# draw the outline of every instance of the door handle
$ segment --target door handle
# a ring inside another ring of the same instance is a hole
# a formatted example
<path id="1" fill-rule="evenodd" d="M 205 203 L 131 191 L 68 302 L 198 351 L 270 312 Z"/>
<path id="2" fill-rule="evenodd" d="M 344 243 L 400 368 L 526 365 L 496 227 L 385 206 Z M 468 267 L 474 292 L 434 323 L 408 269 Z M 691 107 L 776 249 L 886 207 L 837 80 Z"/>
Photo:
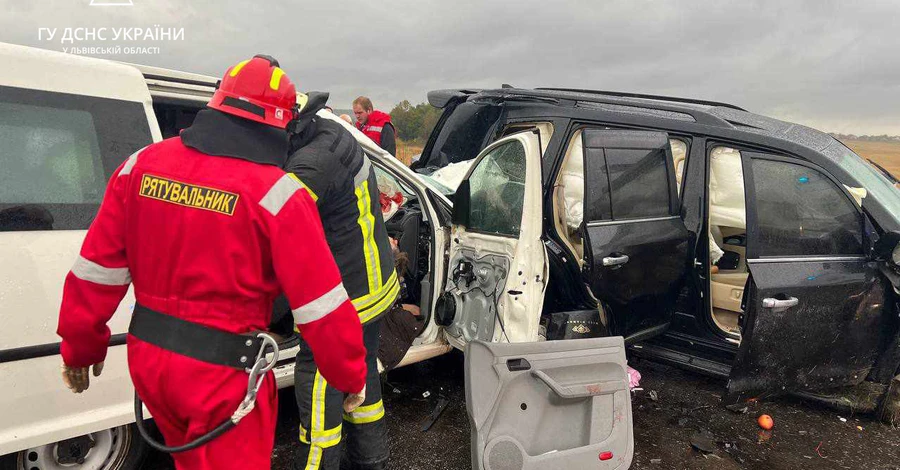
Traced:
<path id="1" fill-rule="evenodd" d="M 557 395 L 562 398 L 569 399 L 585 398 L 602 395 L 614 394 L 615 392 L 628 390 L 628 383 L 626 379 L 620 380 L 604 381 L 584 383 L 578 382 L 569 384 L 560 383 L 545 372 L 541 370 L 532 370 L 531 375 L 541 381 Z"/>
<path id="2" fill-rule="evenodd" d="M 790 297 L 789 299 L 783 300 L 772 298 L 767 298 L 763 299 L 763 308 L 771 308 L 777 311 L 782 311 L 795 306 L 799 305 L 799 300 L 795 297 Z"/>
<path id="3" fill-rule="evenodd" d="M 629 257 L 625 254 L 617 256 L 609 256 L 602 259 L 603 266 L 607 267 L 624 265 L 629 261 Z"/>

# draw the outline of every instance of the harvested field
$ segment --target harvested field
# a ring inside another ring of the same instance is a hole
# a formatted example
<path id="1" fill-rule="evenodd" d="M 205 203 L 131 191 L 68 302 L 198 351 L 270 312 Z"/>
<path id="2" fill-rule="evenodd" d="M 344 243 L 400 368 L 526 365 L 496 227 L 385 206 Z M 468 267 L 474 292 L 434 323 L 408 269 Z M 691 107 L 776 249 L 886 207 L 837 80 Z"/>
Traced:
<path id="1" fill-rule="evenodd" d="M 846 140 L 842 142 L 849 147 L 855 152 L 864 158 L 870 159 L 883 167 L 900 180 L 900 142 L 875 142 L 851 140 Z"/>

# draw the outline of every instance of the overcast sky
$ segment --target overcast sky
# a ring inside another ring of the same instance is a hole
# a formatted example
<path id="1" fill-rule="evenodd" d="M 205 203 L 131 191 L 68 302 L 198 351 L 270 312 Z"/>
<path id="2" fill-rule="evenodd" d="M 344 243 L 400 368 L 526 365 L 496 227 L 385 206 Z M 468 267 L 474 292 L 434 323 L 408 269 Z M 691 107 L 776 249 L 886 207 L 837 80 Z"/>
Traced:
<path id="1" fill-rule="evenodd" d="M 172 27 L 185 29 L 185 40 L 176 42 L 78 41 L 77 46 L 115 45 L 160 47 L 160 55 L 106 57 L 218 76 L 231 64 L 260 52 L 275 55 L 301 90 L 331 91 L 331 106 L 346 109 L 357 95 L 367 95 L 386 112 L 402 98 L 421 103 L 431 89 L 459 87 L 498 87 L 505 82 L 520 87 L 555 86 L 665 94 L 731 102 L 755 112 L 806 124 L 826 131 L 865 134 L 900 134 L 900 2 L 896 1 L 646 1 L 642 0 L 534 1 L 403 0 L 385 1 L 132 0 L 134 6 L 90 6 L 91 0 L 0 0 L 0 41 L 63 50 L 60 37 L 64 28 Z M 54 41 L 38 40 L 38 28 L 59 28 Z"/>

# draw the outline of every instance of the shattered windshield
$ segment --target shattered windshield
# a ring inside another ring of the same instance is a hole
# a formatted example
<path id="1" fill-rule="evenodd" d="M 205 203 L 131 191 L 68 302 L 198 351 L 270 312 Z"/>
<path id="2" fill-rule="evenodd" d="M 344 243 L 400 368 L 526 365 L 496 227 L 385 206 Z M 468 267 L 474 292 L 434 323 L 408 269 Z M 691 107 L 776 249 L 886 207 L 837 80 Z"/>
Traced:
<path id="1" fill-rule="evenodd" d="M 888 179 L 875 168 L 870 165 L 858 155 L 840 142 L 835 139 L 823 152 L 835 161 L 846 171 L 855 177 L 868 192 L 869 196 L 879 201 L 896 221 L 900 224 L 900 190 L 894 187 Z"/>
<path id="2" fill-rule="evenodd" d="M 500 116 L 501 107 L 494 104 L 489 104 L 473 102 L 465 102 L 455 107 L 450 115 L 441 127 L 439 133 L 429 154 L 423 157 L 421 167 L 429 167 L 440 168 L 452 163 L 474 159 L 487 143 L 487 137 L 492 131 Z"/>

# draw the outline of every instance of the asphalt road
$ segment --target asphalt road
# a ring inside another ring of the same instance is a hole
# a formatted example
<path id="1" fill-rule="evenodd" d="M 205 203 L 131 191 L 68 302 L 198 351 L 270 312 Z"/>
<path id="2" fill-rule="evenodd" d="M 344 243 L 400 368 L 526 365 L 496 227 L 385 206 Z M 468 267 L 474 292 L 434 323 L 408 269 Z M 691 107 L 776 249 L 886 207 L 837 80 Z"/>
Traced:
<path id="1" fill-rule="evenodd" d="M 642 391 L 633 392 L 633 407 L 635 450 L 633 469 L 853 469 L 900 470 L 900 430 L 882 424 L 867 416 L 842 415 L 793 398 L 785 398 L 751 405 L 746 415 L 727 411 L 720 403 L 724 382 L 646 361 L 631 364 L 642 373 Z M 470 469 L 469 429 L 465 406 L 461 356 L 453 354 L 391 372 L 384 391 L 390 435 L 391 469 Z M 281 412 L 273 461 L 275 470 L 290 470 L 297 433 L 298 420 L 291 389 L 281 394 Z M 423 421 L 431 413 L 440 396 L 448 399 L 450 404 L 428 432 L 422 432 Z M 146 470 L 166 470 L 174 468 L 165 456 L 153 454 L 145 466 Z M 776 425 L 770 433 L 763 433 L 756 423 L 757 416 L 764 413 L 773 416 Z M 706 436 L 713 452 L 705 454 L 693 449 L 690 442 L 698 436 Z M 657 399 L 650 399 L 653 390 Z"/>

